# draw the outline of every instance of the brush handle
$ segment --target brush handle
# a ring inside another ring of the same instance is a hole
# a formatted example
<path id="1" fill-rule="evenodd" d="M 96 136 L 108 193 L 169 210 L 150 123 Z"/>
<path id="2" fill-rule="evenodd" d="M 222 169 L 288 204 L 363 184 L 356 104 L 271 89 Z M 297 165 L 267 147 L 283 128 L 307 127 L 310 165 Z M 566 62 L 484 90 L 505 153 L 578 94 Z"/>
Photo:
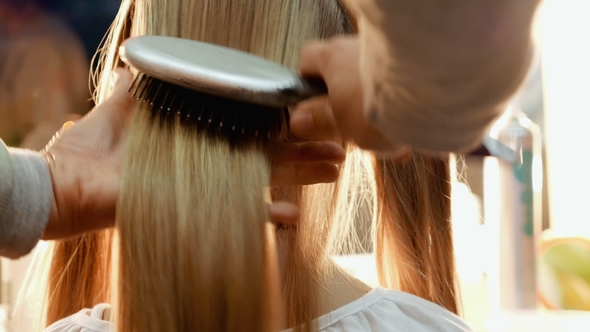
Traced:
<path id="1" fill-rule="evenodd" d="M 277 99 L 287 105 L 294 105 L 302 101 L 315 96 L 323 95 L 328 93 L 328 89 L 324 81 L 320 78 L 314 77 L 308 78 L 304 78 L 300 77 L 298 83 L 293 87 L 282 89 L 280 91 L 276 96 Z"/>
<path id="2" fill-rule="evenodd" d="M 323 79 L 315 77 L 311 77 L 313 78 L 302 78 L 302 82 L 305 87 L 307 91 L 306 95 L 309 95 L 306 99 L 310 97 L 326 94 L 328 93 L 328 89 Z"/>

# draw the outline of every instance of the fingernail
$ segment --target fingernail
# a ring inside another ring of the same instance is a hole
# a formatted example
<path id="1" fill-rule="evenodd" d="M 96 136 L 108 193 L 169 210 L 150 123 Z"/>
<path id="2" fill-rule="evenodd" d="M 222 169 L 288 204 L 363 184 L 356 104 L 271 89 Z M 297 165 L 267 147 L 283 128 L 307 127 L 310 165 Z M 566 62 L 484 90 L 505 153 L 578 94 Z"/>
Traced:
<path id="1" fill-rule="evenodd" d="M 309 134 L 313 133 L 315 129 L 315 125 L 313 117 L 310 113 L 304 112 L 295 112 L 291 118 L 291 128 L 295 133 L 304 134 Z"/>
<path id="2" fill-rule="evenodd" d="M 68 121 L 66 122 L 62 125 L 61 130 L 64 131 L 75 124 L 73 121 Z"/>

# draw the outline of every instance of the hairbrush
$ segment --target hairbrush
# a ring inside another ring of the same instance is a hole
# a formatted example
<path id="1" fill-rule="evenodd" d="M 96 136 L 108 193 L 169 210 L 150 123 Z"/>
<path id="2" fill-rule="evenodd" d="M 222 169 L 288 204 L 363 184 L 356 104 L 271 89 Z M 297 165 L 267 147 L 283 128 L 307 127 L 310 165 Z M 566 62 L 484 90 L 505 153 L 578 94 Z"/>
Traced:
<path id="1" fill-rule="evenodd" d="M 119 50 L 120 56 L 124 63 L 139 71 L 129 89 L 130 93 L 139 101 L 149 104 L 153 113 L 163 117 L 176 117 L 193 122 L 199 127 L 231 137 L 239 138 L 245 135 L 261 138 L 270 138 L 279 133 L 282 127 L 289 122 L 287 107 L 310 97 L 327 93 L 326 85 L 320 79 L 306 79 L 278 64 L 252 54 L 216 45 L 191 40 L 161 36 L 140 36 L 125 40 Z"/>
<path id="2" fill-rule="evenodd" d="M 327 93 L 327 87 L 321 79 L 305 78 L 278 64 L 255 55 L 229 48 L 197 41 L 163 36 L 140 36 L 127 39 L 121 46 L 119 51 L 122 61 L 139 72 L 128 90 L 137 100 L 150 105 L 154 115 L 162 117 L 177 117 L 193 123 L 199 128 L 235 139 L 250 137 L 268 139 L 280 134 L 282 127 L 288 127 L 288 107 L 308 98 Z M 514 160 L 515 152 L 488 136 L 479 148 L 470 153 L 471 155 L 494 156 L 507 160 Z"/>

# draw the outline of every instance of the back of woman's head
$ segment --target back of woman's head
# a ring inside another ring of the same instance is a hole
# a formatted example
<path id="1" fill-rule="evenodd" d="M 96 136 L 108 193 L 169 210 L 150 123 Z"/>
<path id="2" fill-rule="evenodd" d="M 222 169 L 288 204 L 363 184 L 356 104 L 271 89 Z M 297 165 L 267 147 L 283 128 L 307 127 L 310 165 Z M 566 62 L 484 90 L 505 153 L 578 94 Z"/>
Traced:
<path id="1" fill-rule="evenodd" d="M 140 107 L 131 135 L 128 160 L 125 171 L 127 178 L 123 181 L 117 225 L 120 241 L 118 280 L 115 293 L 115 322 L 119 330 L 185 330 L 204 329 L 260 331 L 280 327 L 269 320 L 276 312 L 276 300 L 271 293 L 278 276 L 271 275 L 276 263 L 269 253 L 275 250 L 268 238 L 274 236 L 266 225 L 265 189 L 269 182 L 270 166 L 265 145 L 245 137 L 234 146 L 226 138 L 199 133 L 198 127 L 187 125 L 179 117 L 162 121 L 161 116 L 152 117 Z M 326 6 L 325 2 L 260 0 L 250 1 L 175 1 L 152 0 L 135 2 L 129 9 L 129 35 L 165 35 L 209 42 L 254 53 L 291 67 L 295 66 L 299 49 L 305 40 L 322 36 L 327 29 L 320 24 L 326 8 L 331 8 L 338 16 L 337 5 Z M 267 121 L 274 122 L 271 118 L 262 115 Z M 150 303 L 156 297 L 160 303 Z M 260 117 L 253 111 L 252 118 Z"/>
<path id="2" fill-rule="evenodd" d="M 48 308 L 48 323 L 97 302 L 113 300 L 112 318 L 119 331 L 206 330 L 232 330 L 257 331 L 277 328 L 277 320 L 271 319 L 278 309 L 275 283 L 277 279 L 272 236 L 266 221 L 265 189 L 269 182 L 270 166 L 266 144 L 246 138 L 235 144 L 222 137 L 209 135 L 177 115 L 169 117 L 156 113 L 144 104 L 138 103 L 132 126 L 118 205 L 115 243 L 110 245 L 112 232 L 101 232 L 59 245 L 54 257 Z M 100 55 L 96 95 L 98 103 L 109 94 L 109 73 L 119 64 L 118 47 L 125 38 L 141 35 L 163 35 L 204 41 L 235 48 L 265 57 L 292 68 L 296 65 L 300 48 L 305 40 L 326 37 L 347 31 L 347 16 L 336 1 L 286 0 L 196 0 L 190 1 L 138 0 L 123 2 Z M 74 276 L 88 280 L 85 286 L 74 294 L 69 289 Z M 104 275 L 113 267 L 112 285 Z M 78 301 L 69 306 L 66 296 L 77 297 Z M 103 250 L 113 246 L 112 261 Z M 84 250 L 75 249 L 89 243 Z M 92 243 L 101 243 L 100 247 L 92 247 Z"/>
<path id="3" fill-rule="evenodd" d="M 277 326 L 267 319 L 272 313 L 274 278 L 273 237 L 266 226 L 265 187 L 268 183 L 270 167 L 266 144 L 245 140 L 235 149 L 223 138 L 204 135 L 177 118 L 162 117 L 138 104 L 131 134 L 117 214 L 117 236 L 112 263 L 104 248 L 111 248 L 111 231 L 91 234 L 67 243 L 67 250 L 55 251 L 48 319 L 49 323 L 92 304 L 109 300 L 111 292 L 115 297 L 114 318 L 120 331 L 148 330 L 267 330 Z M 342 243 L 350 240 L 351 221 L 361 216 L 356 210 L 359 205 L 368 206 L 368 219 L 376 223 L 376 244 L 383 283 L 411 292 L 455 310 L 452 253 L 449 243 L 448 194 L 448 165 L 445 160 L 418 155 L 409 165 L 387 159 L 373 165 L 368 154 L 350 153 L 338 182 L 334 185 L 288 188 L 272 191 L 275 198 L 288 199 L 301 205 L 302 219 L 299 227 L 280 231 L 288 249 L 283 277 L 284 324 L 309 330 L 313 328 L 312 320 L 322 311 L 319 293 L 330 273 L 330 254 L 342 252 Z M 351 21 L 337 0 L 124 0 L 100 54 L 96 98 L 99 103 L 109 94 L 109 73 L 119 64 L 118 47 L 125 38 L 146 34 L 171 36 L 210 42 L 250 52 L 294 68 L 304 41 L 353 31 Z M 84 277 L 88 282 L 74 294 L 70 283 Z M 117 275 L 112 286 L 105 276 L 112 266 Z M 78 299 L 69 306 L 68 296 Z M 420 213 L 419 209 L 429 209 L 434 213 Z M 84 243 L 84 250 L 74 250 Z M 445 266 L 440 257 L 448 259 Z"/>

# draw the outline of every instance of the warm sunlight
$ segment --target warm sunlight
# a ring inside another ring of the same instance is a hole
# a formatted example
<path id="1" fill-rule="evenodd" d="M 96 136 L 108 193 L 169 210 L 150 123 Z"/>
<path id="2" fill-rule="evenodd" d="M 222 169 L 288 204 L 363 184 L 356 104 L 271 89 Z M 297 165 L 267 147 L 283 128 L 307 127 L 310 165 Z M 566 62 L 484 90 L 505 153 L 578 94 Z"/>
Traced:
<path id="1" fill-rule="evenodd" d="M 579 236 L 583 230 L 586 234 L 590 234 L 590 222 L 587 211 L 590 183 L 588 143 L 590 131 L 590 35 L 590 2 L 586 0 L 546 0 L 541 12 L 541 48 L 543 63 L 546 135 L 546 143 L 548 150 L 549 189 L 552 228 L 566 232 L 575 231 Z"/>

